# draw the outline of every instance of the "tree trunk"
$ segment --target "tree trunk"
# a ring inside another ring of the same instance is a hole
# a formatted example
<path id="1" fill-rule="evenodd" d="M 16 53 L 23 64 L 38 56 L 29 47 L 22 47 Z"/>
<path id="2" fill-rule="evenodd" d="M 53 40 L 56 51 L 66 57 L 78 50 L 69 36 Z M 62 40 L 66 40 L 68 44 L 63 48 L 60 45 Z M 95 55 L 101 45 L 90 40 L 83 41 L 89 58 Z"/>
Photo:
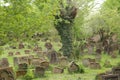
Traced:
<path id="1" fill-rule="evenodd" d="M 63 46 L 62 47 L 63 55 L 68 57 L 72 56 L 70 55 L 73 54 L 73 33 L 72 24 L 74 23 L 66 23 L 63 21 L 61 22 L 59 22 L 56 26 L 56 28 L 61 38 L 61 41 Z"/>

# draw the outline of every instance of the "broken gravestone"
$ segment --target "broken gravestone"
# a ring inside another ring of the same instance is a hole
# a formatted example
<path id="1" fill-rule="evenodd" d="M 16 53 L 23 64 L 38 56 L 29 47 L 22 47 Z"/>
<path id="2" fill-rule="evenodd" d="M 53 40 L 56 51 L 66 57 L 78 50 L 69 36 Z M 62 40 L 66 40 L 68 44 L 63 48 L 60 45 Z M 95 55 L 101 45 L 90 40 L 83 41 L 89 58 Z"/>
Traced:
<path id="1" fill-rule="evenodd" d="M 70 73 L 75 72 L 79 72 L 79 66 L 73 61 L 72 61 L 69 66 L 68 69 L 69 74 Z"/>
<path id="2" fill-rule="evenodd" d="M 64 69 L 59 67 L 54 67 L 53 69 L 53 73 L 54 73 L 57 74 L 55 73 L 59 74 L 64 72 Z"/>

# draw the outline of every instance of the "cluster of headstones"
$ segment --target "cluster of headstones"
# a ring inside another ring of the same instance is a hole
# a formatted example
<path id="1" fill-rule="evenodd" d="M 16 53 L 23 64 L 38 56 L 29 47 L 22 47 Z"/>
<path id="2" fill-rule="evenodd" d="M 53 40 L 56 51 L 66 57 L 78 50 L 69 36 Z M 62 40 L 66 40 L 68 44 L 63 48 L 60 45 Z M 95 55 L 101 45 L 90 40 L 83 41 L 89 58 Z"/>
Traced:
<path id="1" fill-rule="evenodd" d="M 44 51 L 42 51 L 42 48 L 38 46 L 38 45 L 33 48 L 23 51 L 27 54 L 28 54 L 27 56 L 23 56 L 20 53 L 21 52 L 16 52 L 15 55 L 21 55 L 21 56 L 19 56 L 15 57 L 14 54 L 13 52 L 9 52 L 8 55 L 10 56 L 14 56 L 13 58 L 14 64 L 15 69 L 17 65 L 17 70 L 15 70 L 15 78 L 17 78 L 21 76 L 25 76 L 29 68 L 30 70 L 32 69 L 33 74 L 38 77 L 40 76 L 44 76 L 45 75 L 45 71 L 48 70 L 50 70 L 49 67 L 50 64 L 54 64 L 58 66 L 52 67 L 52 71 L 51 72 L 56 74 L 57 73 L 63 73 L 64 71 L 64 69 L 68 69 L 69 72 L 77 72 L 79 70 L 79 66 L 74 62 L 70 62 L 72 63 L 69 62 L 67 57 L 62 56 L 61 53 L 59 56 L 58 54 L 53 48 L 51 43 L 50 42 L 46 42 L 45 44 L 46 50 Z M 24 49 L 25 47 L 23 43 L 20 43 L 19 45 L 19 49 Z M 34 53 L 35 54 L 30 54 L 30 53 Z M 68 64 L 70 63 L 70 65 Z M 34 52 L 31 52 L 32 51 Z"/>
<path id="2" fill-rule="evenodd" d="M 101 67 L 99 63 L 99 62 L 96 61 L 96 59 L 86 58 L 82 60 L 82 62 L 83 66 L 88 67 L 92 69 L 100 69 Z"/>
<path id="3" fill-rule="evenodd" d="M 108 71 L 104 73 L 101 73 L 96 76 L 96 80 L 120 80 L 120 67 L 119 66 L 117 67 L 113 67 L 111 71 Z"/>
<path id="4" fill-rule="evenodd" d="M 97 54 L 101 54 L 103 52 L 108 53 L 112 58 L 116 58 L 117 56 L 116 51 L 118 51 L 120 47 L 119 46 L 118 40 L 117 39 L 117 35 L 116 34 L 110 35 L 108 36 L 104 34 L 102 37 L 101 34 L 97 34 L 95 35 L 89 39 L 87 40 L 86 47 L 88 50 L 88 52 L 86 53 L 92 54 L 96 53 Z"/>

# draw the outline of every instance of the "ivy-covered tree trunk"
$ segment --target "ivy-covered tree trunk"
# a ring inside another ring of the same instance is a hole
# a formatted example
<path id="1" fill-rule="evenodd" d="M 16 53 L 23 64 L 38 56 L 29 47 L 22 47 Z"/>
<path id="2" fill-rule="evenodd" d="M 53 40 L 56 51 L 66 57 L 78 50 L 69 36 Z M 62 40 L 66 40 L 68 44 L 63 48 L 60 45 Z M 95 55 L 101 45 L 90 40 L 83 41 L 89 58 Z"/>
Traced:
<path id="1" fill-rule="evenodd" d="M 72 23 L 66 23 L 62 21 L 63 22 L 57 23 L 56 28 L 61 38 L 61 41 L 63 45 L 62 48 L 64 57 L 65 56 L 70 57 L 70 56 L 73 52 L 73 34 Z"/>
<path id="2" fill-rule="evenodd" d="M 62 47 L 63 55 L 69 57 L 73 54 L 73 26 L 74 20 L 76 16 L 77 12 L 77 8 L 75 6 L 69 5 L 65 7 L 63 7 L 59 10 L 60 12 L 60 14 L 59 15 L 55 15 L 55 17 L 56 21 L 55 26 L 61 38 L 61 41 L 63 46 Z"/>

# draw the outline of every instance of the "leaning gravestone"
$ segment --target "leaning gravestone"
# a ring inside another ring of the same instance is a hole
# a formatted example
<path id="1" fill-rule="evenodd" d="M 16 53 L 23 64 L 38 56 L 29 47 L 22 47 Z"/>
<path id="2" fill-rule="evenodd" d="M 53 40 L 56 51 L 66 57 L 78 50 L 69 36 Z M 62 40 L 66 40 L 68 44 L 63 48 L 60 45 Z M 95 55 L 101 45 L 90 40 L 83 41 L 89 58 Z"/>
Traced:
<path id="1" fill-rule="evenodd" d="M 68 70 L 70 73 L 73 72 L 78 72 L 79 70 L 79 66 L 73 61 L 72 61 L 69 66 L 68 69 Z"/>
<path id="2" fill-rule="evenodd" d="M 64 69 L 63 68 L 55 67 L 53 69 L 53 73 L 54 73 L 57 74 L 55 73 L 59 74 L 64 72 Z"/>

